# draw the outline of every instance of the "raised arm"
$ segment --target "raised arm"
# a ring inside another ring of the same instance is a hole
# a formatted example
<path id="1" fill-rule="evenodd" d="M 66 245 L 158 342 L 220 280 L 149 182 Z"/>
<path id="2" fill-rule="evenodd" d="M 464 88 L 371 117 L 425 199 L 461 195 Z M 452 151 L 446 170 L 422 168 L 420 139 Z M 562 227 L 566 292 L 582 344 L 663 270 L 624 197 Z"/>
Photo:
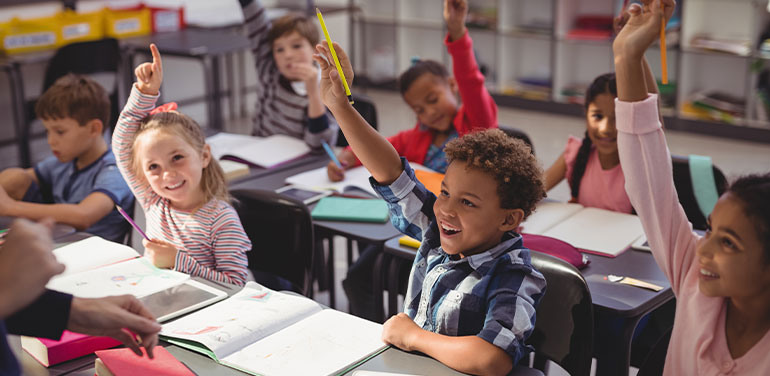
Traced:
<path id="1" fill-rule="evenodd" d="M 619 154 L 626 181 L 626 189 L 630 199 L 641 220 L 655 259 L 672 284 L 673 291 L 677 293 L 687 271 L 692 264 L 697 236 L 692 233 L 692 228 L 679 202 L 672 178 L 671 160 L 657 110 L 657 94 L 649 95 L 645 77 L 643 59 L 644 51 L 657 39 L 661 22 L 669 18 L 674 8 L 674 0 L 643 0 L 642 6 L 633 5 L 629 9 L 631 18 L 613 43 L 618 91 L 616 110 Z"/>
<path id="2" fill-rule="evenodd" d="M 142 121 L 154 107 L 159 95 L 159 90 L 162 83 L 162 62 L 160 54 L 156 46 L 154 44 L 150 46 L 154 62 L 140 64 L 135 70 L 137 81 L 133 86 L 128 100 L 118 120 L 112 139 L 112 148 L 115 155 L 118 167 L 140 205 L 145 208 L 158 197 L 144 178 L 141 171 L 134 171 L 131 156 L 131 152 L 136 134 Z"/>
<path id="3" fill-rule="evenodd" d="M 399 156 L 394 147 L 382 136 L 364 120 L 348 101 L 339 75 L 330 52 L 324 41 L 316 47 L 317 53 L 314 58 L 322 68 L 321 95 L 326 105 L 332 112 L 357 157 L 372 175 L 377 182 L 383 185 L 388 185 L 397 179 L 403 170 Z M 353 70 L 346 53 L 337 43 L 333 44 L 341 66 L 350 87 L 353 80 Z"/>

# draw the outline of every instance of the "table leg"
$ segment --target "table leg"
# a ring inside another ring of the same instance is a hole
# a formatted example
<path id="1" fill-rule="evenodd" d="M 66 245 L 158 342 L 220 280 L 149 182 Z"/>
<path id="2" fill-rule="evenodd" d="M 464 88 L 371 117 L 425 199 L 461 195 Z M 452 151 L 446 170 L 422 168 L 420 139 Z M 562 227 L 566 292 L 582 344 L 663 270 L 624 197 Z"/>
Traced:
<path id="1" fill-rule="evenodd" d="M 336 307 L 335 274 L 334 262 L 335 256 L 333 235 L 328 237 L 328 246 L 327 271 L 327 286 L 329 293 L 329 307 L 333 309 L 337 308 Z"/>
<path id="2" fill-rule="evenodd" d="M 607 336 L 605 345 L 600 349 L 596 349 L 597 364 L 595 376 L 629 376 L 630 358 L 631 345 L 634 332 L 642 316 L 639 317 L 623 318 L 621 330 L 617 335 Z"/>
<path id="3" fill-rule="evenodd" d="M 380 252 L 377 256 L 375 262 L 372 274 L 372 289 L 374 293 L 374 310 L 376 318 L 374 321 L 380 323 L 384 322 L 384 318 L 382 317 L 383 307 L 383 300 L 382 296 L 383 286 L 383 275 L 382 271 L 385 267 L 390 262 L 390 258 L 384 252 Z"/>
<path id="4" fill-rule="evenodd" d="M 227 54 L 224 56 L 225 62 L 225 71 L 227 79 L 228 105 L 229 113 L 228 120 L 234 118 L 236 113 L 236 106 L 235 102 L 238 92 L 235 88 L 236 84 L 235 82 L 234 67 L 234 61 L 233 54 Z"/>
<path id="5" fill-rule="evenodd" d="M 399 312 L 398 307 L 398 298 L 400 281 L 399 278 L 400 277 L 401 261 L 397 259 L 393 258 L 388 267 L 388 272 L 387 276 L 388 280 L 388 317 L 395 315 Z"/>
<path id="6" fill-rule="evenodd" d="M 19 161 L 22 167 L 31 167 L 31 158 L 28 121 L 24 104 L 24 89 L 20 66 L 18 63 L 13 63 L 7 69 L 9 84 L 11 91 L 12 108 L 14 116 L 15 128 L 15 137 L 17 141 Z"/>
<path id="7" fill-rule="evenodd" d="M 214 129 L 221 130 L 223 125 L 218 120 L 217 111 L 218 111 L 216 103 L 219 97 L 217 93 L 219 89 L 218 70 L 218 64 L 216 63 L 216 59 L 209 56 L 204 56 L 202 60 L 204 72 L 204 77 L 206 94 L 207 112 L 207 127 Z"/>

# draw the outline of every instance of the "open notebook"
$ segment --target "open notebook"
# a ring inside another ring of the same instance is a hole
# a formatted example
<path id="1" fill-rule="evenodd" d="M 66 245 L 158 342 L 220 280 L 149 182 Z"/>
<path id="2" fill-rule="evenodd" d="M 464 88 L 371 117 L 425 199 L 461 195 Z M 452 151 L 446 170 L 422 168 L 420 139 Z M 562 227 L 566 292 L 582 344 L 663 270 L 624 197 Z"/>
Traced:
<path id="1" fill-rule="evenodd" d="M 342 194 L 346 188 L 353 187 L 364 191 L 373 196 L 377 196 L 369 181 L 370 173 L 365 167 L 359 166 L 345 171 L 345 179 L 339 182 L 333 182 L 329 180 L 327 173 L 327 166 L 297 174 L 287 178 L 285 183 L 316 190 L 334 190 Z M 419 164 L 410 162 L 410 166 L 415 170 L 417 178 L 424 183 L 429 190 L 434 191 L 440 184 L 443 174 L 436 173 L 426 167 Z"/>
<path id="2" fill-rule="evenodd" d="M 566 242 L 583 251 L 611 257 L 615 257 L 626 249 L 639 238 L 645 235 L 639 218 L 633 215 L 595 208 L 590 208 L 574 203 L 548 202 L 541 202 L 533 213 L 522 224 L 521 232 L 552 237 Z"/>
<path id="3" fill-rule="evenodd" d="M 387 347 L 381 340 L 382 325 L 331 309 L 324 309 L 317 303 L 303 296 L 273 291 L 254 282 L 248 282 L 240 292 L 221 302 L 164 325 L 160 334 L 164 340 L 182 347 L 205 354 L 221 364 L 255 375 L 332 375 L 341 374 L 379 353 Z"/>
<path id="4" fill-rule="evenodd" d="M 301 139 L 279 134 L 266 137 L 257 137 L 245 135 L 226 133 L 222 132 L 207 138 L 206 142 L 211 146 L 212 155 L 217 159 L 232 159 L 245 162 L 266 168 L 270 168 L 285 162 L 301 157 L 310 152 L 309 146 Z"/>

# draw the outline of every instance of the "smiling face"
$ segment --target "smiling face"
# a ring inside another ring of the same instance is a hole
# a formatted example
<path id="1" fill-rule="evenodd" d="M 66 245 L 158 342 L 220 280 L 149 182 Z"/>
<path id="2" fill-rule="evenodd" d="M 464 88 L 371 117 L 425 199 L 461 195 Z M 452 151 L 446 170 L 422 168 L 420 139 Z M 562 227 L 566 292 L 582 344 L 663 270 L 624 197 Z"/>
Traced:
<path id="1" fill-rule="evenodd" d="M 424 73 L 412 82 L 407 90 L 403 94 L 404 99 L 416 114 L 420 123 L 432 129 L 443 132 L 449 130 L 456 114 L 458 110 L 458 104 L 456 96 L 457 90 L 456 81 L 452 78 L 444 79 L 431 73 Z"/>
<path id="2" fill-rule="evenodd" d="M 718 201 L 709 218 L 710 231 L 696 245 L 696 260 L 699 270 L 699 289 L 704 295 L 712 297 L 729 297 L 735 299 L 749 299 L 765 295 L 770 287 L 770 265 L 764 257 L 764 249 L 751 217 L 747 217 L 744 207 L 744 202 L 727 192 Z"/>
<path id="3" fill-rule="evenodd" d="M 477 169 L 468 167 L 467 163 L 459 161 L 454 161 L 449 166 L 441 185 L 441 192 L 434 205 L 434 213 L 439 226 L 441 246 L 445 253 L 452 255 L 458 254 L 465 257 L 485 251 L 498 244 L 505 232 L 515 229 L 519 223 L 523 212 L 517 216 L 513 213 L 522 209 L 505 209 L 501 208 L 499 196 L 497 192 L 498 184 L 492 176 Z"/>
<path id="4" fill-rule="evenodd" d="M 274 60 L 279 71 L 283 76 L 292 81 L 296 81 L 301 80 L 292 69 L 293 65 L 298 63 L 309 64 L 313 63 L 312 57 L 314 52 L 314 48 L 308 40 L 296 31 L 294 31 L 278 37 L 273 41 L 272 50 Z"/>
<path id="5" fill-rule="evenodd" d="M 598 152 L 603 155 L 618 155 L 617 142 L 617 132 L 615 124 L 615 106 L 614 102 L 615 96 L 608 93 L 604 93 L 596 96 L 593 101 L 589 104 L 587 111 L 587 127 L 588 135 L 592 142 L 596 147 Z"/>
<path id="6" fill-rule="evenodd" d="M 200 153 L 181 137 L 171 132 L 154 129 L 141 133 L 137 138 L 134 144 L 138 167 L 155 193 L 162 197 L 170 200 L 173 207 L 180 210 L 191 211 L 205 202 L 205 196 L 201 188 L 201 180 L 203 168 L 207 167 L 211 160 L 211 154 L 207 144 Z"/>

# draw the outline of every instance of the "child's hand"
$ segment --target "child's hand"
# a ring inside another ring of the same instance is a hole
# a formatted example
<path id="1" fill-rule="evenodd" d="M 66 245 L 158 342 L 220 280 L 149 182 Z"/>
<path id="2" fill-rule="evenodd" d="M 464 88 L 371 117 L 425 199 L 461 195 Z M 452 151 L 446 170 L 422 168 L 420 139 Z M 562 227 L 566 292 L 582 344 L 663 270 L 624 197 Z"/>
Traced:
<path id="1" fill-rule="evenodd" d="M 325 41 L 316 46 L 317 53 L 313 56 L 314 60 L 318 62 L 322 72 L 320 90 L 322 99 L 325 105 L 333 111 L 341 106 L 348 106 L 350 105 L 343 85 L 331 54 Z M 352 86 L 354 74 L 350 61 L 345 51 L 335 42 L 333 45 L 349 87 Z"/>
<path id="2" fill-rule="evenodd" d="M 174 245 L 154 238 L 151 242 L 144 239 L 143 244 L 145 248 L 145 254 L 156 267 L 161 268 L 172 268 L 175 266 L 175 262 L 178 250 Z"/>
<path id="3" fill-rule="evenodd" d="M 330 162 L 327 166 L 327 175 L 331 181 L 336 182 L 344 180 L 345 170 L 351 166 L 355 165 L 357 161 L 355 155 L 348 149 L 344 149 L 337 157 L 341 164 L 343 168 L 339 168 L 334 162 Z"/>
<path id="4" fill-rule="evenodd" d="M 383 326 L 382 340 L 387 343 L 406 351 L 413 351 L 413 345 L 416 341 L 416 337 L 423 329 L 418 326 L 414 322 L 409 316 L 404 313 L 399 313 L 386 321 Z"/>
<path id="5" fill-rule="evenodd" d="M 620 57 L 636 60 L 641 59 L 644 53 L 647 49 L 659 36 L 662 22 L 666 22 L 671 16 L 674 10 L 675 4 L 675 0 L 642 0 L 642 5 L 637 4 L 633 4 L 628 8 L 629 18 L 618 35 L 613 43 L 613 51 L 616 59 Z M 661 10 L 661 2 L 664 6 Z"/>
<path id="6" fill-rule="evenodd" d="M 318 86 L 318 69 L 314 64 L 310 63 L 292 63 L 289 70 L 293 75 L 293 77 L 297 77 L 305 83 L 307 87 L 314 87 Z"/>
<path id="7" fill-rule="evenodd" d="M 147 62 L 143 63 L 136 67 L 135 72 L 137 80 L 137 88 L 143 93 L 149 95 L 158 95 L 163 79 L 163 73 L 161 57 L 157 47 L 155 44 L 151 44 L 150 47 L 153 59 L 152 63 Z"/>
<path id="8" fill-rule="evenodd" d="M 444 0 L 444 17 L 450 37 L 451 41 L 459 40 L 465 34 L 466 30 L 465 24 L 468 11 L 468 5 L 466 0 Z"/>

